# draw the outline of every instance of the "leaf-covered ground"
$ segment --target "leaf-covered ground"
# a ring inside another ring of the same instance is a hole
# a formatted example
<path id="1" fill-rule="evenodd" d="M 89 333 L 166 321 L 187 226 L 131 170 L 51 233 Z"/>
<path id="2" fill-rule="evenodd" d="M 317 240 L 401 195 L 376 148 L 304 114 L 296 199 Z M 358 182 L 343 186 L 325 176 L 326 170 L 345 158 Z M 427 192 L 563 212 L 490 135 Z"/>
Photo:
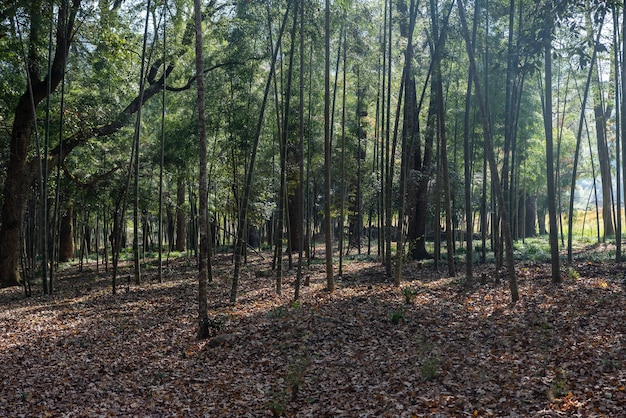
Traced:
<path id="1" fill-rule="evenodd" d="M 251 263 L 243 272 L 239 302 L 234 306 L 228 304 L 230 260 L 219 260 L 210 292 L 213 339 L 195 340 L 197 286 L 193 263 L 180 259 L 166 268 L 163 284 L 153 281 L 155 269 L 146 269 L 142 286 L 124 285 L 117 295 L 110 295 L 110 275 L 95 274 L 95 264 L 88 264 L 81 273 L 74 268 L 64 271 L 54 297 L 42 296 L 36 288 L 32 298 L 24 298 L 21 289 L 0 290 L 0 416 L 20 417 L 52 416 L 257 417 L 279 415 L 303 417 L 593 416 L 626 417 L 626 286 L 622 281 L 625 265 L 579 262 L 560 286 L 550 284 L 548 264 L 517 265 L 521 301 L 511 306 L 505 284 L 494 284 L 491 268 L 478 266 L 476 275 L 488 279 L 471 292 L 462 291 L 459 282 L 420 264 L 407 264 L 404 283 L 398 289 L 383 278 L 383 270 L 377 262 L 348 262 L 333 294 L 326 293 L 323 265 L 314 265 L 304 273 L 310 277 L 311 286 L 303 288 L 301 301 L 292 304 L 294 273 L 286 275 L 282 297 L 273 293 L 273 278 L 255 272 L 267 272 L 267 261 L 251 255 Z"/>

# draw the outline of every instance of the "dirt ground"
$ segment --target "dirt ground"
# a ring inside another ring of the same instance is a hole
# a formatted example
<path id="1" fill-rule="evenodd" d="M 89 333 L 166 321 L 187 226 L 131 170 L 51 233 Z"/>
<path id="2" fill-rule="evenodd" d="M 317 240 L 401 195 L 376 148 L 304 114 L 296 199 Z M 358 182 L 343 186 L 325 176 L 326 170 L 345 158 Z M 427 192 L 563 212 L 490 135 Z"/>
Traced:
<path id="1" fill-rule="evenodd" d="M 285 274 L 282 296 L 274 293 L 275 277 L 270 268 L 271 255 L 264 253 L 262 258 L 252 253 L 242 273 L 237 304 L 228 303 L 233 268 L 229 256 L 217 256 L 209 296 L 212 339 L 196 341 L 197 277 L 194 261 L 182 257 L 165 264 L 162 284 L 156 281 L 156 266 L 144 265 L 142 285 L 129 284 L 130 270 L 123 268 L 117 295 L 111 293 L 111 273 L 95 272 L 95 263 L 66 267 L 59 275 L 54 296 L 44 296 L 36 286 L 28 299 L 20 288 L 0 289 L 0 417 L 92 417 L 96 416 L 177 417 L 431 417 L 626 416 L 626 303 L 625 264 L 581 261 L 563 271 L 564 284 L 552 285 L 548 263 L 520 262 L 516 269 L 521 299 L 512 305 L 505 280 L 496 285 L 492 266 L 476 266 L 476 278 L 487 280 L 467 292 L 462 286 L 463 276 L 447 278 L 444 270 L 437 273 L 429 263 L 407 263 L 400 288 L 386 279 L 381 264 L 363 257 L 346 261 L 334 293 L 327 292 L 323 259 L 303 270 L 311 284 L 302 288 L 300 301 L 293 302 L 295 270 Z"/>

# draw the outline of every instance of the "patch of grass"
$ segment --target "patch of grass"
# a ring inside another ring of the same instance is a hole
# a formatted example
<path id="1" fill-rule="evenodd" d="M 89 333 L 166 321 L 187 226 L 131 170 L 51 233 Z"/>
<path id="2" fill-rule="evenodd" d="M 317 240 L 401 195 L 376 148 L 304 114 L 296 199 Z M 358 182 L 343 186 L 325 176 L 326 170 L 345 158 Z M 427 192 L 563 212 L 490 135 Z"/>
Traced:
<path id="1" fill-rule="evenodd" d="M 344 261 L 365 262 L 374 262 L 378 260 L 379 258 L 377 255 L 373 254 L 368 255 L 365 253 L 360 254 L 356 253 L 344 257 Z"/>
<path id="2" fill-rule="evenodd" d="M 287 407 L 290 400 L 295 401 L 298 395 L 300 387 L 303 385 L 306 372 L 307 369 L 311 363 L 310 359 L 306 357 L 297 361 L 289 366 L 287 373 L 282 383 L 287 387 L 280 388 L 276 388 L 269 393 L 266 403 L 267 407 L 274 417 L 287 416 Z"/>
<path id="3" fill-rule="evenodd" d="M 303 384 L 306 371 L 311 362 L 308 358 L 303 358 L 290 366 L 289 369 L 286 380 L 288 385 L 288 388 L 291 393 L 291 399 L 295 400 L 297 397 L 299 389 Z"/>
<path id="4" fill-rule="evenodd" d="M 390 312 L 391 322 L 395 325 L 397 325 L 401 323 L 405 324 L 407 322 L 405 312 L 403 307 L 394 310 Z"/>
<path id="5" fill-rule="evenodd" d="M 417 291 L 414 289 L 409 287 L 405 287 L 402 291 L 405 301 L 406 304 L 412 304 L 414 300 L 417 295 Z"/>
<path id="6" fill-rule="evenodd" d="M 421 365 L 420 370 L 422 377 L 427 381 L 431 381 L 436 379 L 438 375 L 439 371 L 439 367 L 440 361 L 438 357 L 434 356 L 430 356 L 423 360 L 423 364 Z"/>
<path id="7" fill-rule="evenodd" d="M 555 398 L 561 398 L 567 394 L 567 382 L 566 373 L 564 369 L 560 369 L 557 373 L 552 383 L 551 390 L 552 393 Z"/>
<path id="8" fill-rule="evenodd" d="M 603 358 L 602 361 L 602 371 L 606 373 L 611 373 L 615 371 L 620 369 L 620 363 L 612 359 L 608 358 Z"/>
<path id="9" fill-rule="evenodd" d="M 283 317 L 287 314 L 288 310 L 288 309 L 285 305 L 281 305 L 279 306 L 274 308 L 269 311 L 268 314 L 269 317 L 274 319 L 278 319 Z"/>
<path id="10" fill-rule="evenodd" d="M 524 260 L 541 261 L 548 260 L 550 252 L 549 241 L 544 238 L 529 238 L 522 242 L 517 241 L 514 245 L 515 253 L 515 258 Z"/>
<path id="11" fill-rule="evenodd" d="M 580 275 L 578 271 L 574 268 L 572 267 L 568 267 L 566 270 L 567 277 L 572 280 L 576 280 L 579 279 Z"/>
<path id="12" fill-rule="evenodd" d="M 441 362 L 438 351 L 432 343 L 424 340 L 418 335 L 416 342 L 420 365 L 419 369 L 423 379 L 426 381 L 431 381 L 436 379 L 439 375 L 439 367 Z"/>

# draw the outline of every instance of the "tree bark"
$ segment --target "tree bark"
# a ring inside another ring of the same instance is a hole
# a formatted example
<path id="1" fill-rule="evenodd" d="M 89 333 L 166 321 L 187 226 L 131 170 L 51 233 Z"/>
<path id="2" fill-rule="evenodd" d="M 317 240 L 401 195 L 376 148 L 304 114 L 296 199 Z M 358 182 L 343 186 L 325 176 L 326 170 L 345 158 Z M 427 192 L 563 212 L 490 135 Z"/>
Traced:
<path id="1" fill-rule="evenodd" d="M 490 128 L 488 111 L 486 108 L 476 70 L 476 66 L 473 48 L 471 42 L 462 0 L 457 0 L 463 35 L 466 44 L 466 48 L 470 63 L 470 71 L 473 75 L 474 85 L 481 118 L 485 143 L 485 150 L 489 163 L 493 185 L 500 208 L 500 215 L 502 223 L 503 237 L 505 241 L 506 257 L 506 263 L 508 271 L 509 285 L 512 301 L 515 302 L 519 300 L 519 295 L 515 270 L 513 251 L 513 244 L 509 224 L 509 217 L 506 208 L 501 182 L 495 157 L 492 133 Z"/>
<path id="2" fill-rule="evenodd" d="M 200 0 L 194 0 L 195 28 L 196 41 L 195 46 L 195 64 L 197 77 L 196 81 L 197 93 L 198 117 L 199 155 L 200 166 L 199 171 L 199 225 L 200 247 L 198 281 L 198 328 L 197 335 L 200 340 L 209 336 L 207 288 L 210 271 L 208 230 L 207 223 L 207 149 L 206 130 L 203 59 L 202 24 Z"/>
<path id="3" fill-rule="evenodd" d="M 59 236 L 59 261 L 66 262 L 74 258 L 74 252 L 75 250 L 74 245 L 73 222 L 73 209 L 72 205 L 67 205 L 61 216 Z"/>
<path id="4" fill-rule="evenodd" d="M 558 243 L 557 216 L 556 209 L 556 188 L 554 172 L 554 160 L 552 122 L 552 51 L 551 38 L 549 35 L 545 41 L 545 50 L 544 54 L 545 64 L 545 106 L 544 123 L 546 139 L 546 163 L 548 206 L 549 228 L 549 238 L 551 253 L 552 279 L 553 283 L 560 283 L 560 265 Z"/>
<path id="5" fill-rule="evenodd" d="M 0 239 L 0 287 L 18 286 L 21 282 L 19 270 L 19 252 L 22 228 L 26 211 L 27 197 L 33 178 L 39 175 L 39 170 L 30 167 L 28 155 L 36 120 L 35 109 L 50 92 L 56 90 L 64 75 L 64 68 L 69 49 L 75 19 L 81 0 L 73 0 L 70 7 L 67 1 L 62 2 L 58 10 L 56 34 L 56 50 L 49 73 L 42 80 L 36 63 L 40 60 L 33 48 L 29 52 L 28 72 L 29 85 L 20 98 L 15 109 L 10 141 L 10 151 L 4 188 L 4 200 L 1 214 Z M 30 30 L 35 32 L 41 29 L 33 25 Z"/>
<path id="6" fill-rule="evenodd" d="M 326 277 L 326 289 L 331 292 L 334 291 L 335 283 L 334 285 L 332 251 L 333 253 L 332 242 L 331 195 L 330 190 L 331 170 L 330 105 L 330 0 L 325 0 L 325 23 L 324 27 L 325 39 L 325 47 L 324 114 L 324 221 L 325 243 Z"/>
<path id="7" fill-rule="evenodd" d="M 177 178 L 177 187 L 176 210 L 176 227 L 175 250 L 180 252 L 184 252 L 186 248 L 187 230 L 187 223 L 185 209 L 185 177 L 180 173 Z"/>

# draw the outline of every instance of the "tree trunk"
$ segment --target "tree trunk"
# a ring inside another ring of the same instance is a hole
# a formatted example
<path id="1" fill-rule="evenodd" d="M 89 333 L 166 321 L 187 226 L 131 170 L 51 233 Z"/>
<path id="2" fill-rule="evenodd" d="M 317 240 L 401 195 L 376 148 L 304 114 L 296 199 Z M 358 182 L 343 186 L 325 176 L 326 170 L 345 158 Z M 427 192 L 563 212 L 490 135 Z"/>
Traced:
<path id="1" fill-rule="evenodd" d="M 184 252 L 186 248 L 187 230 L 187 222 L 185 210 L 185 178 L 180 172 L 177 178 L 176 218 L 176 227 L 175 250 L 180 252 Z"/>
<path id="2" fill-rule="evenodd" d="M 287 2 L 287 7 L 279 33 L 276 46 L 272 52 L 272 60 L 270 66 L 270 71 L 266 83 L 262 102 L 258 119 L 248 168 L 245 181 L 241 204 L 239 208 L 237 235 L 235 245 L 235 263 L 230 295 L 230 300 L 233 304 L 237 298 L 239 274 L 241 267 L 241 257 L 245 243 L 244 236 L 247 224 L 247 216 L 252 184 L 252 180 L 259 142 L 264 119 L 264 114 L 274 72 L 278 52 L 280 49 L 282 37 L 287 21 L 291 2 Z"/>
<path id="3" fill-rule="evenodd" d="M 544 123 L 546 139 L 546 163 L 548 206 L 549 228 L 549 237 L 551 253 L 552 279 L 553 283 L 560 283 L 561 279 L 560 274 L 560 265 L 558 243 L 557 214 L 556 211 L 556 186 L 555 181 L 553 141 L 552 122 L 552 54 L 551 37 L 546 37 L 544 54 L 545 64 L 545 106 Z"/>
<path id="4" fill-rule="evenodd" d="M 291 33 L 291 44 L 289 52 L 289 62 L 287 72 L 287 84 L 286 88 L 283 114 L 280 150 L 280 183 L 279 194 L 277 242 L 277 262 L 276 287 L 276 293 L 280 295 L 282 291 L 283 268 L 282 263 L 284 229 L 288 192 L 287 170 L 294 171 L 287 166 L 288 150 L 292 146 L 289 141 L 290 133 L 290 126 L 291 102 L 293 75 L 293 64 L 295 52 L 295 37 L 297 25 L 298 9 L 299 2 L 296 2 Z M 289 245 L 292 249 L 294 242 L 291 238 L 292 229 L 288 227 L 290 235 Z M 300 206 L 294 205 L 296 212 Z M 287 218 L 287 224 L 289 225 L 290 220 Z M 291 261 L 291 252 L 288 253 Z M 291 152 L 293 157 L 296 152 Z"/>
<path id="5" fill-rule="evenodd" d="M 524 229 L 525 237 L 537 237 L 537 217 L 536 200 L 536 196 L 532 194 L 527 194 L 525 201 L 525 214 L 524 221 L 525 225 Z"/>
<path id="6" fill-rule="evenodd" d="M 331 178 L 331 164 L 330 109 L 330 0 L 325 0 L 325 22 L 324 26 L 325 40 L 325 48 L 324 115 L 324 220 L 326 272 L 326 289 L 331 292 L 334 291 L 333 263 L 332 256 L 332 231 L 330 182 Z"/>
<path id="7" fill-rule="evenodd" d="M 422 158 L 422 148 L 420 143 L 415 144 L 412 158 L 413 174 L 410 178 L 414 179 L 410 185 L 410 193 L 414 195 L 414 207 L 409 214 L 409 231 L 408 238 L 410 241 L 410 253 L 412 259 L 417 260 L 432 258 L 426 249 L 426 226 L 428 210 L 428 189 L 433 169 L 433 146 L 435 134 L 436 120 L 436 104 L 435 93 L 431 86 L 431 96 L 429 106 L 426 130 L 424 136 L 423 159 Z M 416 94 L 409 96 L 407 94 L 407 100 L 411 97 L 416 99 Z M 417 103 L 413 104 L 417 107 Z"/>
<path id="8" fill-rule="evenodd" d="M 67 262 L 74 258 L 74 254 L 75 250 L 74 246 L 73 223 L 73 209 L 72 205 L 68 205 L 63 213 L 62 213 L 60 222 L 59 243 L 59 262 Z"/>
<path id="9" fill-rule="evenodd" d="M 626 104 L 624 100 L 626 97 L 626 38 L 625 34 L 626 28 L 626 14 L 623 8 L 622 21 L 622 45 L 621 52 L 622 50 L 621 71 L 621 98 L 622 100 L 620 109 L 621 121 L 620 129 L 622 145 L 622 162 L 623 182 L 626 183 Z M 617 20 L 617 13 L 615 13 L 616 18 Z M 626 189 L 625 194 L 626 196 Z"/>
<path id="10" fill-rule="evenodd" d="M 21 236 L 21 230 L 24 223 L 28 194 L 34 175 L 38 174 L 31 171 L 28 157 L 31 139 L 35 125 L 35 109 L 48 94 L 56 89 L 62 79 L 77 10 L 80 5 L 81 0 L 72 0 L 71 8 L 67 2 L 62 2 L 58 10 L 56 40 L 57 46 L 48 77 L 41 79 L 37 65 L 38 61 L 42 61 L 35 50 L 28 51 L 29 57 L 28 69 L 29 85 L 20 98 L 15 109 L 10 141 L 10 149 L 3 194 L 4 198 L 1 214 L 0 239 L 0 287 L 18 286 L 21 282 L 19 270 L 19 260 Z M 30 28 L 33 33 L 40 29 L 34 25 Z"/>
<path id="11" fill-rule="evenodd" d="M 210 273 L 208 228 L 207 223 L 207 150 L 204 89 L 202 41 L 202 24 L 200 0 L 194 0 L 195 28 L 196 39 L 195 46 L 195 58 L 198 113 L 199 157 L 200 166 L 199 171 L 199 227 L 200 244 L 198 284 L 199 288 L 198 297 L 198 329 L 197 334 L 198 338 L 209 338 L 208 318 L 207 283 Z"/>
<path id="12" fill-rule="evenodd" d="M 594 111 L 598 157 L 602 190 L 602 214 L 604 230 L 604 238 L 615 235 L 613 219 L 611 164 L 607 142 L 607 118 L 611 116 L 612 106 L 610 101 L 605 106 L 597 62 L 596 65 L 592 65 L 593 75 L 593 107 Z M 587 27 L 591 34 L 591 21 L 587 18 Z M 596 48 L 595 43 L 589 45 L 594 53 Z"/>
<path id="13" fill-rule="evenodd" d="M 463 150 L 464 160 L 464 196 L 466 224 L 466 276 L 464 285 L 467 289 L 474 285 L 473 270 L 473 229 L 472 206 L 471 196 L 472 182 L 471 176 L 472 168 L 471 144 L 472 136 L 470 133 L 470 118 L 472 103 L 472 80 L 474 76 L 471 72 L 468 75 L 465 103 Z M 475 7 L 472 31 L 472 50 L 475 44 L 477 30 L 478 16 L 477 10 Z"/>
<path id="14" fill-rule="evenodd" d="M 504 196 L 501 184 L 494 152 L 493 138 L 490 128 L 488 111 L 483 100 L 481 87 L 477 76 L 475 59 L 472 47 L 463 4 L 461 0 L 457 0 L 463 35 L 466 44 L 466 48 L 470 63 L 470 70 L 474 77 L 474 85 L 481 118 L 485 143 L 485 149 L 489 162 L 492 180 L 500 208 L 500 214 L 506 251 L 506 260 L 512 301 L 515 302 L 519 300 L 519 296 L 515 268 L 513 253 L 513 244 L 509 224 L 509 219 L 505 204 Z"/>

